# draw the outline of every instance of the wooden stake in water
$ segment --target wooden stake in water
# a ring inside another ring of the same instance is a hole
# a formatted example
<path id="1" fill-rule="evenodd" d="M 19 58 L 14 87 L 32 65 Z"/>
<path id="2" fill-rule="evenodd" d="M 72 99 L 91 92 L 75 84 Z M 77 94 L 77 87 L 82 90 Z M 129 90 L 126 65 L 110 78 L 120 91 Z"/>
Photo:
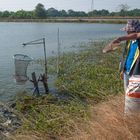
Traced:
<path id="1" fill-rule="evenodd" d="M 34 85 L 34 89 L 33 94 L 37 93 L 38 96 L 40 94 L 38 84 L 38 80 L 37 80 L 35 72 L 33 72 L 32 75 L 32 80 L 30 80 Z"/>
<path id="2" fill-rule="evenodd" d="M 57 38 L 58 45 L 57 52 L 57 73 L 58 77 L 60 73 L 59 69 L 60 61 L 60 44 L 59 33 L 59 29 L 58 27 Z"/>

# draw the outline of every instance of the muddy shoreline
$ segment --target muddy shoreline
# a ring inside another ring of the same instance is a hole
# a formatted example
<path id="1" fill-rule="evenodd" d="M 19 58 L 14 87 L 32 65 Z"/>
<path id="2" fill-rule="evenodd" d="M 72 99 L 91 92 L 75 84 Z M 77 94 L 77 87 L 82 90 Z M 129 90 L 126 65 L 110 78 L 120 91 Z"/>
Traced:
<path id="1" fill-rule="evenodd" d="M 20 127 L 21 127 L 22 123 L 21 118 L 16 112 L 13 107 L 14 107 L 14 106 L 13 102 L 10 106 L 7 106 L 2 103 L 0 103 L 0 139 L 4 139 L 4 140 L 9 138 L 9 136 L 13 133 Z"/>

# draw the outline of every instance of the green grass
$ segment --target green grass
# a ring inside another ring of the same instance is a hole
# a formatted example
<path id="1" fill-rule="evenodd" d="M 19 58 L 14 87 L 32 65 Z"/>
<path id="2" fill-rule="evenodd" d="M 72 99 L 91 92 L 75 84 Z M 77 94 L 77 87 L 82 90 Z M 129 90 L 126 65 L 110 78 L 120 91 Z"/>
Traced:
<path id="1" fill-rule="evenodd" d="M 120 79 L 118 67 L 120 55 L 119 52 L 114 52 L 110 54 L 103 55 L 102 53 L 102 49 L 106 44 L 108 42 L 102 41 L 104 42 L 98 42 L 91 44 L 85 51 L 84 49 L 79 53 L 71 53 L 68 55 L 63 55 L 62 59 L 61 60 L 60 71 L 60 75 L 58 79 L 57 80 L 57 86 L 61 93 L 62 92 L 67 93 L 87 99 L 90 99 L 96 103 L 101 101 L 102 100 L 107 99 L 105 98 L 109 95 L 115 95 L 123 92 L 122 86 L 122 82 Z"/>
<path id="2" fill-rule="evenodd" d="M 78 126 L 78 127 L 84 123 L 86 124 L 88 119 L 90 115 L 88 106 L 83 104 L 80 100 L 75 99 L 71 100 L 60 100 L 57 98 L 51 95 L 46 96 L 48 97 L 33 98 L 35 97 L 27 97 L 29 96 L 24 97 L 24 99 L 17 101 L 17 103 L 16 107 L 19 112 L 23 114 L 25 118 L 24 118 L 23 122 L 24 122 L 21 130 L 24 131 L 36 131 L 43 134 L 43 133 L 48 135 L 51 136 L 62 136 L 60 135 L 68 136 L 73 135 L 71 134 L 75 132 L 75 127 Z"/>
<path id="3" fill-rule="evenodd" d="M 56 81 L 56 85 L 58 90 L 58 94 L 59 95 L 55 96 L 51 94 L 47 96 L 39 97 L 38 98 L 26 96 L 22 99 L 18 99 L 16 107 L 19 113 L 24 116 L 22 131 L 35 131 L 40 133 L 49 135 L 54 136 L 64 136 L 68 137 L 74 134 L 78 127 L 79 128 L 86 132 L 86 130 L 88 127 L 88 121 L 90 118 L 90 106 L 98 103 L 105 100 L 110 96 L 114 96 L 123 93 L 123 87 L 122 82 L 119 77 L 118 65 L 120 56 L 121 53 L 119 51 L 108 54 L 102 54 L 102 48 L 109 42 L 107 41 L 98 42 L 90 43 L 90 45 L 83 45 L 78 48 L 82 50 L 79 52 L 73 52 L 65 53 L 60 56 L 59 69 L 59 75 Z M 50 58 L 47 65 L 52 67 L 48 69 L 48 73 L 56 75 L 56 58 Z M 42 63 L 42 61 L 38 59 L 38 63 Z"/>

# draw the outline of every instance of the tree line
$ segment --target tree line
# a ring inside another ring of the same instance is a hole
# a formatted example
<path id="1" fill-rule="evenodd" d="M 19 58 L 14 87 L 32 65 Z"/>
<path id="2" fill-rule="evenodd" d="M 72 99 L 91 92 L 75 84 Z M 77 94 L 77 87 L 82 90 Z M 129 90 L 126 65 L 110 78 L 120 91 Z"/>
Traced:
<path id="1" fill-rule="evenodd" d="M 7 11 L 0 11 L 0 18 L 4 18 L 19 19 L 41 19 L 53 17 L 96 17 L 113 16 L 134 16 L 132 17 L 140 16 L 140 9 L 137 9 L 129 10 L 129 7 L 127 5 L 121 4 L 120 6 L 120 10 L 117 12 L 109 12 L 109 11 L 104 9 L 100 10 L 94 10 L 89 12 L 79 11 L 75 11 L 71 9 L 67 11 L 63 10 L 58 10 L 54 8 L 45 9 L 44 5 L 40 3 L 36 5 L 35 9 L 31 11 L 19 10 L 15 12 Z"/>

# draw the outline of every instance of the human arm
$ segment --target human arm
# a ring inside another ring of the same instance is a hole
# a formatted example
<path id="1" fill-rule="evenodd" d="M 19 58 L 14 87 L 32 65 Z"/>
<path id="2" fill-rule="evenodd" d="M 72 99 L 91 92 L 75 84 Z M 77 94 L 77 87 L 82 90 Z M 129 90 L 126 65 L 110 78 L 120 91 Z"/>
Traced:
<path id="1" fill-rule="evenodd" d="M 131 33 L 133 34 L 129 34 L 124 36 L 119 37 L 115 39 L 111 42 L 103 49 L 103 53 L 105 53 L 115 50 L 120 47 L 120 43 L 123 41 L 134 40 L 140 38 L 140 33 Z"/>
<path id="2" fill-rule="evenodd" d="M 139 38 L 140 38 L 140 33 L 133 33 L 123 36 L 119 37 L 115 39 L 111 42 L 112 44 L 119 43 L 122 41 L 135 40 Z"/>

